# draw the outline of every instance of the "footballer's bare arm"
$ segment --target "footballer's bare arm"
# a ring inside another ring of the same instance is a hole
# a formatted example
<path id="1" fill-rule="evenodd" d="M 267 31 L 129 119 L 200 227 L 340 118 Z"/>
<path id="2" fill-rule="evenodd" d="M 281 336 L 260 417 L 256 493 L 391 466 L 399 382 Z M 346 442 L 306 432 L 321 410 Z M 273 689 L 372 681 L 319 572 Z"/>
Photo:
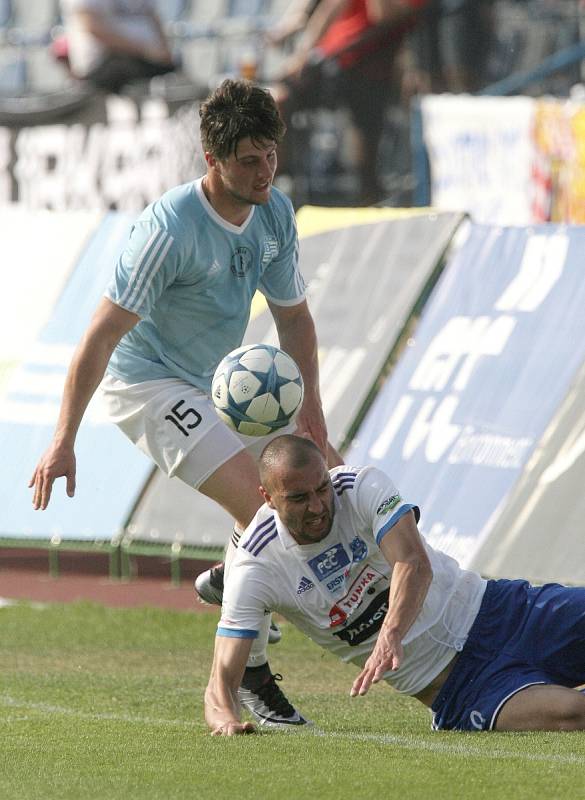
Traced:
<path id="1" fill-rule="evenodd" d="M 279 306 L 270 302 L 268 304 L 276 325 L 281 348 L 290 355 L 298 365 L 303 377 L 305 391 L 303 405 L 297 417 L 298 435 L 309 435 L 326 456 L 328 452 L 327 431 L 322 408 L 319 385 L 318 348 L 314 323 L 305 299 L 300 303 L 293 306 Z"/>
<path id="2" fill-rule="evenodd" d="M 212 735 L 230 736 L 256 732 L 255 726 L 249 722 L 242 723 L 240 717 L 240 704 L 238 698 L 238 689 L 241 683 L 253 640 L 249 638 L 237 638 L 216 636 L 214 658 L 209 681 L 205 694 L 205 718 Z"/>
<path id="3" fill-rule="evenodd" d="M 39 461 L 28 484 L 33 490 L 33 505 L 35 509 L 45 509 L 50 500 L 53 483 L 59 477 L 67 477 L 66 491 L 69 496 L 74 496 L 76 467 L 74 451 L 74 444 L 78 429 L 86 409 L 103 376 L 112 353 L 122 336 L 134 327 L 139 320 L 138 316 L 118 306 L 108 299 L 103 297 L 86 331 L 74 354 L 67 376 L 58 420 L 52 442 Z"/>
<path id="4" fill-rule="evenodd" d="M 403 655 L 402 640 L 414 622 L 421 610 L 433 577 L 432 568 L 421 537 L 418 531 L 413 511 L 409 511 L 385 534 L 380 543 L 380 550 L 392 568 L 392 574 L 389 597 L 389 608 L 377 638 L 376 645 L 353 684 L 350 693 L 353 696 L 366 694 L 371 684 L 379 682 L 388 670 L 397 670 L 402 663 Z"/>

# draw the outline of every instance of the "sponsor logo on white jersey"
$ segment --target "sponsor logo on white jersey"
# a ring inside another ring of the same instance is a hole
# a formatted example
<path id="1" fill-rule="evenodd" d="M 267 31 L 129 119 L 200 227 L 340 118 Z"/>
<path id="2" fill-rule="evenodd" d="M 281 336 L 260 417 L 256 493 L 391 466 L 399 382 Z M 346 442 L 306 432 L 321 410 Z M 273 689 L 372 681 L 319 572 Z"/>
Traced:
<path id="1" fill-rule="evenodd" d="M 300 581 L 297 590 L 297 595 L 299 595 L 313 588 L 314 588 L 314 584 L 308 577 L 303 576 Z"/>
<path id="2" fill-rule="evenodd" d="M 320 582 L 331 575 L 347 566 L 350 562 L 349 557 L 342 544 L 338 543 L 311 559 L 307 563 Z"/>
<path id="3" fill-rule="evenodd" d="M 376 511 L 376 515 L 384 515 L 397 506 L 402 499 L 399 494 L 395 494 L 389 498 L 385 499 L 378 507 Z"/>
<path id="4" fill-rule="evenodd" d="M 347 620 L 360 605 L 368 589 L 385 576 L 371 565 L 366 565 L 352 584 L 347 593 L 342 599 L 338 600 L 329 612 L 330 622 L 331 627 L 341 624 Z"/>
<path id="5" fill-rule="evenodd" d="M 378 632 L 381 627 L 389 607 L 388 598 L 388 589 L 378 593 L 370 604 L 356 617 L 351 619 L 348 624 L 340 630 L 333 632 L 333 635 L 344 641 L 351 647 L 359 645 Z M 344 620 L 334 623 L 330 611 L 331 626 L 340 625 Z M 340 609 L 340 614 L 347 618 L 345 614 Z"/>
<path id="6" fill-rule="evenodd" d="M 349 577 L 350 572 L 347 568 L 343 573 L 338 575 L 326 584 L 328 590 L 333 592 L 340 586 L 344 583 L 346 578 Z"/>

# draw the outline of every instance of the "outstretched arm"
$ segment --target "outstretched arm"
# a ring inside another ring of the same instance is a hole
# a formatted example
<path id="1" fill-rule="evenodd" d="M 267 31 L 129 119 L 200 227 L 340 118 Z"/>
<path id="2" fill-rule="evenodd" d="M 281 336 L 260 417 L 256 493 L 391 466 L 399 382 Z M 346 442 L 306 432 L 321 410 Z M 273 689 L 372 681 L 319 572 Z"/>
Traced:
<path id="1" fill-rule="evenodd" d="M 400 518 L 396 524 L 386 533 L 380 544 L 380 550 L 392 568 L 392 573 L 389 597 L 389 608 L 378 636 L 376 644 L 364 667 L 355 680 L 350 691 L 351 696 L 365 695 L 371 684 L 379 682 L 388 670 L 397 670 L 401 664 L 403 656 L 402 640 L 420 612 L 432 579 L 432 569 L 415 521 L 414 514 L 410 511 Z"/>
<path id="2" fill-rule="evenodd" d="M 66 490 L 70 497 L 74 496 L 76 467 L 74 451 L 74 444 L 78 429 L 86 409 L 105 372 L 110 357 L 119 340 L 140 320 L 138 316 L 116 305 L 103 297 L 81 342 L 75 352 L 67 375 L 59 417 L 52 442 L 36 466 L 28 486 L 34 488 L 33 499 L 33 508 L 45 510 L 49 502 L 53 484 L 56 478 L 64 476 L 67 481 Z"/>
<path id="3" fill-rule="evenodd" d="M 314 323 L 306 301 L 293 306 L 279 306 L 270 302 L 268 304 L 275 321 L 281 348 L 291 356 L 299 366 L 303 378 L 305 394 L 302 408 L 297 418 L 298 435 L 307 434 L 324 453 L 328 454 L 327 431 L 322 409 L 319 386 L 318 349 Z"/>
<path id="4" fill-rule="evenodd" d="M 222 735 L 227 736 L 250 733 L 256 730 L 254 725 L 249 722 L 242 723 L 240 719 L 240 706 L 237 695 L 253 640 L 249 638 L 237 638 L 216 636 L 214 658 L 209 681 L 205 694 L 205 718 L 212 735 Z"/>
<path id="5" fill-rule="evenodd" d="M 312 50 L 320 38 L 328 29 L 334 20 L 338 17 L 348 4 L 348 0 L 320 0 L 316 7 L 305 23 L 303 32 L 297 44 L 295 51 L 285 63 L 280 78 L 299 76 L 306 64 Z"/>

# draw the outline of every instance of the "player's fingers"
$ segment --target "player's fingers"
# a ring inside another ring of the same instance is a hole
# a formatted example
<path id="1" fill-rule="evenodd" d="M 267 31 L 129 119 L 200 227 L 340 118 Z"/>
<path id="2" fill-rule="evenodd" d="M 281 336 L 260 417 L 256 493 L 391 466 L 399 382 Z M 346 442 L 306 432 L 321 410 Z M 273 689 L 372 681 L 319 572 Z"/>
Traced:
<path id="1" fill-rule="evenodd" d="M 34 481 L 32 481 L 31 486 L 33 490 L 32 503 L 34 509 L 38 510 L 40 503 L 40 493 L 39 489 L 40 477 L 37 471 L 35 471 Z"/>
<path id="2" fill-rule="evenodd" d="M 372 676 L 369 672 L 363 679 L 359 688 L 358 694 L 363 697 L 368 691 L 372 682 Z"/>
<path id="3" fill-rule="evenodd" d="M 40 495 L 40 506 L 41 510 L 45 510 L 49 503 L 52 491 L 53 477 L 45 477 L 42 481 L 42 485 Z"/>
<path id="4" fill-rule="evenodd" d="M 353 684 L 350 693 L 351 696 L 363 695 L 367 693 L 371 680 L 369 676 L 369 670 L 365 667 L 359 675 L 358 675 Z"/>
<path id="5" fill-rule="evenodd" d="M 325 453 L 327 452 L 327 435 L 322 426 L 315 424 L 309 424 L 307 427 L 308 432 L 310 437 L 317 446 Z"/>
<path id="6" fill-rule="evenodd" d="M 38 498 L 38 493 L 37 482 L 35 478 L 35 481 L 32 487 L 33 489 L 32 505 L 35 510 L 38 510 L 39 503 Z"/>
<path id="7" fill-rule="evenodd" d="M 226 724 L 221 724 L 211 731 L 211 736 L 224 736 L 229 735 L 229 726 Z"/>
<path id="8" fill-rule="evenodd" d="M 358 695 L 362 680 L 363 672 L 356 677 L 356 678 L 352 684 L 350 691 L 350 696 L 354 697 Z"/>
<path id="9" fill-rule="evenodd" d="M 389 670 L 396 671 L 399 667 L 401 663 L 401 658 L 399 653 L 391 652 L 384 656 L 376 665 L 372 679 L 372 683 L 377 683 L 383 679 L 385 673 Z"/>
<path id="10" fill-rule="evenodd" d="M 42 485 L 43 481 L 42 476 L 37 470 L 37 474 L 35 480 L 33 498 L 33 506 L 36 511 L 41 507 L 42 495 Z"/>
<path id="11" fill-rule="evenodd" d="M 211 736 L 227 736 L 251 734 L 255 732 L 255 727 L 251 722 L 241 723 L 230 722 L 221 724 L 211 731 Z"/>
<path id="12" fill-rule="evenodd" d="M 67 473 L 66 488 L 67 495 L 70 497 L 74 497 L 76 486 L 75 472 L 71 472 Z"/>
<path id="13" fill-rule="evenodd" d="M 387 664 L 381 664 L 377 666 L 372 678 L 372 683 L 377 683 L 383 679 L 384 675 L 390 666 L 391 669 L 394 669 L 394 667 Z"/>
<path id="14" fill-rule="evenodd" d="M 36 467 L 30 479 L 28 484 L 28 488 L 32 488 L 36 480 L 37 470 Z"/>

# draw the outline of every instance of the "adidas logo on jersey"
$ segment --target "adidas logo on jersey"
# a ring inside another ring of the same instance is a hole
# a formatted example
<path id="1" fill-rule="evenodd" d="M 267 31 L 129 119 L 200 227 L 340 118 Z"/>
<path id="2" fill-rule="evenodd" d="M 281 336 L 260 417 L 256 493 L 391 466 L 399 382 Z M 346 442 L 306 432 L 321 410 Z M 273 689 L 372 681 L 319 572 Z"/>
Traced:
<path id="1" fill-rule="evenodd" d="M 315 587 L 314 586 L 313 582 L 309 579 L 303 576 L 301 580 L 297 589 L 297 594 L 299 595 Z"/>

